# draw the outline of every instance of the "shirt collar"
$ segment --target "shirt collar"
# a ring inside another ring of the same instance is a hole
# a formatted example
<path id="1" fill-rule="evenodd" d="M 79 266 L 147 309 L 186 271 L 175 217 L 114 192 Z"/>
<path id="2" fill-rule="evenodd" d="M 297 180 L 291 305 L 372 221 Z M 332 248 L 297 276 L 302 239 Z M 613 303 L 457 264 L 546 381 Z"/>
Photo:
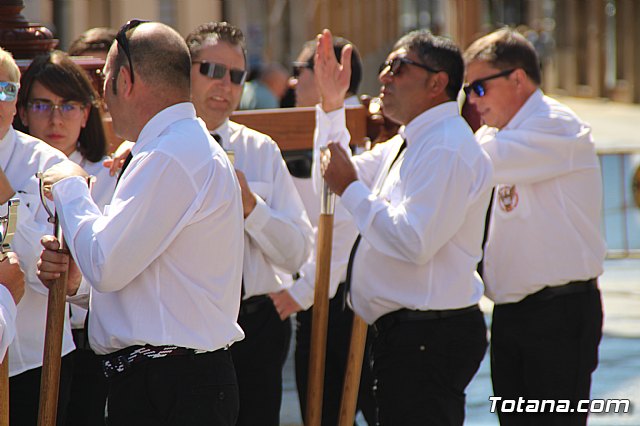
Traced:
<path id="1" fill-rule="evenodd" d="M 521 125 L 523 121 L 530 117 L 533 113 L 543 101 L 544 94 L 541 89 L 537 89 L 537 90 L 533 92 L 527 100 L 518 111 L 511 119 L 503 129 L 510 129 L 517 128 Z"/>
<path id="2" fill-rule="evenodd" d="M 172 105 L 159 112 L 146 123 L 141 132 L 132 150 L 134 155 L 140 151 L 148 142 L 154 140 L 170 126 L 176 122 L 185 119 L 196 118 L 195 108 L 191 102 L 185 102 Z"/>
<path id="3" fill-rule="evenodd" d="M 228 118 L 224 120 L 224 121 L 220 126 L 215 129 L 211 130 L 210 131 L 211 134 L 218 134 L 222 139 L 222 145 L 225 146 L 229 143 L 231 131 L 229 123 L 231 122 Z"/>
<path id="4" fill-rule="evenodd" d="M 458 103 L 454 101 L 450 101 L 438 105 L 427 110 L 420 114 L 405 126 L 402 126 L 399 131 L 400 135 L 407 141 L 407 146 L 410 146 L 414 140 L 420 140 L 420 135 L 442 120 L 460 115 Z"/>

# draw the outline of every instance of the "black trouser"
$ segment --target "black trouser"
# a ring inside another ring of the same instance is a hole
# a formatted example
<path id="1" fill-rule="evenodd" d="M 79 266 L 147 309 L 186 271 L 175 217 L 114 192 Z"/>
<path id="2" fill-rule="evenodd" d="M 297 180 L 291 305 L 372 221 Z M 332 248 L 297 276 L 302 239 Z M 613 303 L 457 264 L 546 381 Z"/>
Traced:
<path id="1" fill-rule="evenodd" d="M 10 426 L 35 426 L 37 422 L 39 406 L 39 397 L 42 368 L 38 367 L 24 372 L 10 378 Z M 58 398 L 57 419 L 56 423 L 59 425 L 64 425 L 69 399 L 74 360 L 73 352 L 61 358 L 61 364 L 59 393 Z"/>
<path id="2" fill-rule="evenodd" d="M 238 322 L 245 333 L 245 338 L 231 346 L 231 352 L 236 369 L 238 380 L 240 400 L 240 412 L 237 424 L 250 426 L 261 425 L 279 425 L 283 387 L 282 372 L 288 351 L 292 333 L 290 320 L 281 321 L 271 300 L 266 296 L 260 296 L 250 299 L 250 303 L 242 302 Z"/>
<path id="3" fill-rule="evenodd" d="M 476 310 L 471 312 L 447 318 L 398 322 L 376 335 L 372 348 L 374 377 L 376 381 L 376 399 L 378 404 L 380 425 L 386 426 L 463 425 L 465 409 L 465 389 L 479 368 L 487 348 L 486 327 L 482 313 Z"/>
<path id="4" fill-rule="evenodd" d="M 108 387 L 107 381 L 103 374 L 100 358 L 91 349 L 86 347 L 87 343 L 83 329 L 72 329 L 77 350 L 74 353 L 74 370 L 71 384 L 70 397 L 67 413 L 66 426 L 105 426 L 105 410 Z"/>
<path id="5" fill-rule="evenodd" d="M 325 374 L 322 413 L 322 425 L 329 426 L 337 425 L 351 334 L 353 318 L 353 313 L 348 307 L 343 310 L 343 297 L 344 285 L 340 284 L 335 297 L 330 300 L 329 309 L 327 343 L 325 363 Z M 306 398 L 307 394 L 311 331 L 312 308 L 297 314 L 295 361 L 296 379 L 299 401 L 303 418 L 306 414 Z M 369 425 L 375 425 L 377 421 L 377 411 L 373 394 L 373 380 L 371 371 L 369 349 L 370 345 L 368 337 L 365 353 L 358 397 L 358 407 L 362 412 Z"/>
<path id="6" fill-rule="evenodd" d="M 578 400 L 589 398 L 592 373 L 598 365 L 598 348 L 602 333 L 602 307 L 599 289 L 593 288 L 586 292 L 555 297 L 550 300 L 535 302 L 524 301 L 519 303 L 495 306 L 493 313 L 491 347 L 491 364 L 494 395 L 517 402 L 520 397 L 526 400 L 570 400 L 574 405 Z M 586 425 L 587 413 L 556 414 L 498 413 L 501 425 Z"/>
<path id="7" fill-rule="evenodd" d="M 195 355 L 180 355 L 146 360 L 131 366 L 128 370 L 109 379 L 109 390 L 107 402 L 107 424 L 111 426 L 210 425 L 233 426 L 236 422 L 239 406 L 237 381 L 230 353 L 226 349 Z"/>

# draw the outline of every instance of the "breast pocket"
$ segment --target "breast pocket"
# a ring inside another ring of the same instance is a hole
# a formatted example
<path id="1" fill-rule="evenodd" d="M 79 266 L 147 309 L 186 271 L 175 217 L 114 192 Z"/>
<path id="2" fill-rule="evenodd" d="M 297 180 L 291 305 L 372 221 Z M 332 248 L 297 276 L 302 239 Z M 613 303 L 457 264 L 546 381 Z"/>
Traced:
<path id="1" fill-rule="evenodd" d="M 260 181 L 248 181 L 248 185 L 252 192 L 260 197 L 264 201 L 268 204 L 271 198 L 273 189 L 273 185 L 271 183 Z"/>

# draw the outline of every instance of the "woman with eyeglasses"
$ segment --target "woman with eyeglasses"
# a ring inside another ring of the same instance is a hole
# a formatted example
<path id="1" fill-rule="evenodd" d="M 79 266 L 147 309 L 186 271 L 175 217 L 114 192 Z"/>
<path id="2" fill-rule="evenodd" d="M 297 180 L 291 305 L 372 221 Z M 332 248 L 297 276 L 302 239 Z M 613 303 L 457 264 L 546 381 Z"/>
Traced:
<path id="1" fill-rule="evenodd" d="M 19 115 L 16 119 L 15 126 L 42 140 L 60 151 L 96 178 L 92 191 L 93 198 L 101 209 L 110 202 L 117 181 L 102 164 L 105 157 L 107 145 L 99 106 L 100 100 L 85 71 L 72 61 L 65 52 L 54 51 L 35 58 L 22 77 L 17 106 Z M 76 346 L 70 402 L 67 413 L 67 425 L 104 425 L 104 407 L 107 390 L 99 359 L 91 350 L 84 332 L 86 310 L 71 304 L 71 325 Z"/>
<path id="2" fill-rule="evenodd" d="M 19 198 L 18 220 L 11 247 L 18 255 L 25 279 L 24 294 L 15 311 L 15 337 L 8 350 L 11 425 L 36 425 L 37 419 L 47 304 L 47 291 L 38 278 L 36 265 L 42 248 L 40 238 L 51 231 L 51 224 L 47 222 L 48 216 L 41 203 L 39 192 L 39 183 L 35 174 L 67 159 L 62 153 L 36 138 L 14 129 L 12 123 L 17 110 L 16 104 L 19 87 L 20 71 L 10 53 L 0 48 L 0 175 L 5 174 L 10 190 L 3 189 L 2 202 L 9 196 Z M 63 424 L 71 374 L 72 361 L 69 355 L 74 349 L 70 326 L 67 320 L 63 330 L 60 387 L 57 424 Z M 0 211 L 5 214 L 7 206 L 2 204 Z"/>

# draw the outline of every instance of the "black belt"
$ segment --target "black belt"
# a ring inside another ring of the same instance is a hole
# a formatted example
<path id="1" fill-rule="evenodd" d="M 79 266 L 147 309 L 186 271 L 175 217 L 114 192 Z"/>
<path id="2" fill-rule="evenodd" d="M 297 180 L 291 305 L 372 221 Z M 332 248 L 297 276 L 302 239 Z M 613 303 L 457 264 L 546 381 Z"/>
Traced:
<path id="1" fill-rule="evenodd" d="M 227 350 L 227 347 L 214 351 L 206 351 L 169 345 L 160 347 L 148 345 L 142 346 L 138 345 L 125 348 L 113 353 L 101 356 L 102 368 L 104 376 L 108 379 L 125 372 L 135 365 L 147 360 L 162 358 L 169 356 L 178 356 L 191 355 L 210 354 Z"/>
<path id="2" fill-rule="evenodd" d="M 271 299 L 266 295 L 259 295 L 257 296 L 253 296 L 245 300 L 241 301 L 240 306 L 239 315 L 248 315 L 253 314 L 259 311 L 268 305 L 266 304 L 267 302 L 271 303 Z"/>
<path id="3" fill-rule="evenodd" d="M 557 286 L 549 286 L 527 296 L 519 302 L 500 304 L 498 306 L 535 303 L 547 301 L 557 297 L 573 294 L 584 293 L 590 291 L 597 290 L 597 278 L 593 278 L 585 281 L 573 281 L 563 285 Z"/>
<path id="4" fill-rule="evenodd" d="M 479 307 L 477 304 L 465 308 L 446 310 L 430 310 L 424 311 L 416 310 L 402 309 L 384 315 L 374 322 L 373 327 L 377 333 L 382 333 L 387 330 L 388 330 L 398 323 L 420 321 L 426 321 L 438 319 L 444 319 L 467 314 L 479 311 Z"/>

